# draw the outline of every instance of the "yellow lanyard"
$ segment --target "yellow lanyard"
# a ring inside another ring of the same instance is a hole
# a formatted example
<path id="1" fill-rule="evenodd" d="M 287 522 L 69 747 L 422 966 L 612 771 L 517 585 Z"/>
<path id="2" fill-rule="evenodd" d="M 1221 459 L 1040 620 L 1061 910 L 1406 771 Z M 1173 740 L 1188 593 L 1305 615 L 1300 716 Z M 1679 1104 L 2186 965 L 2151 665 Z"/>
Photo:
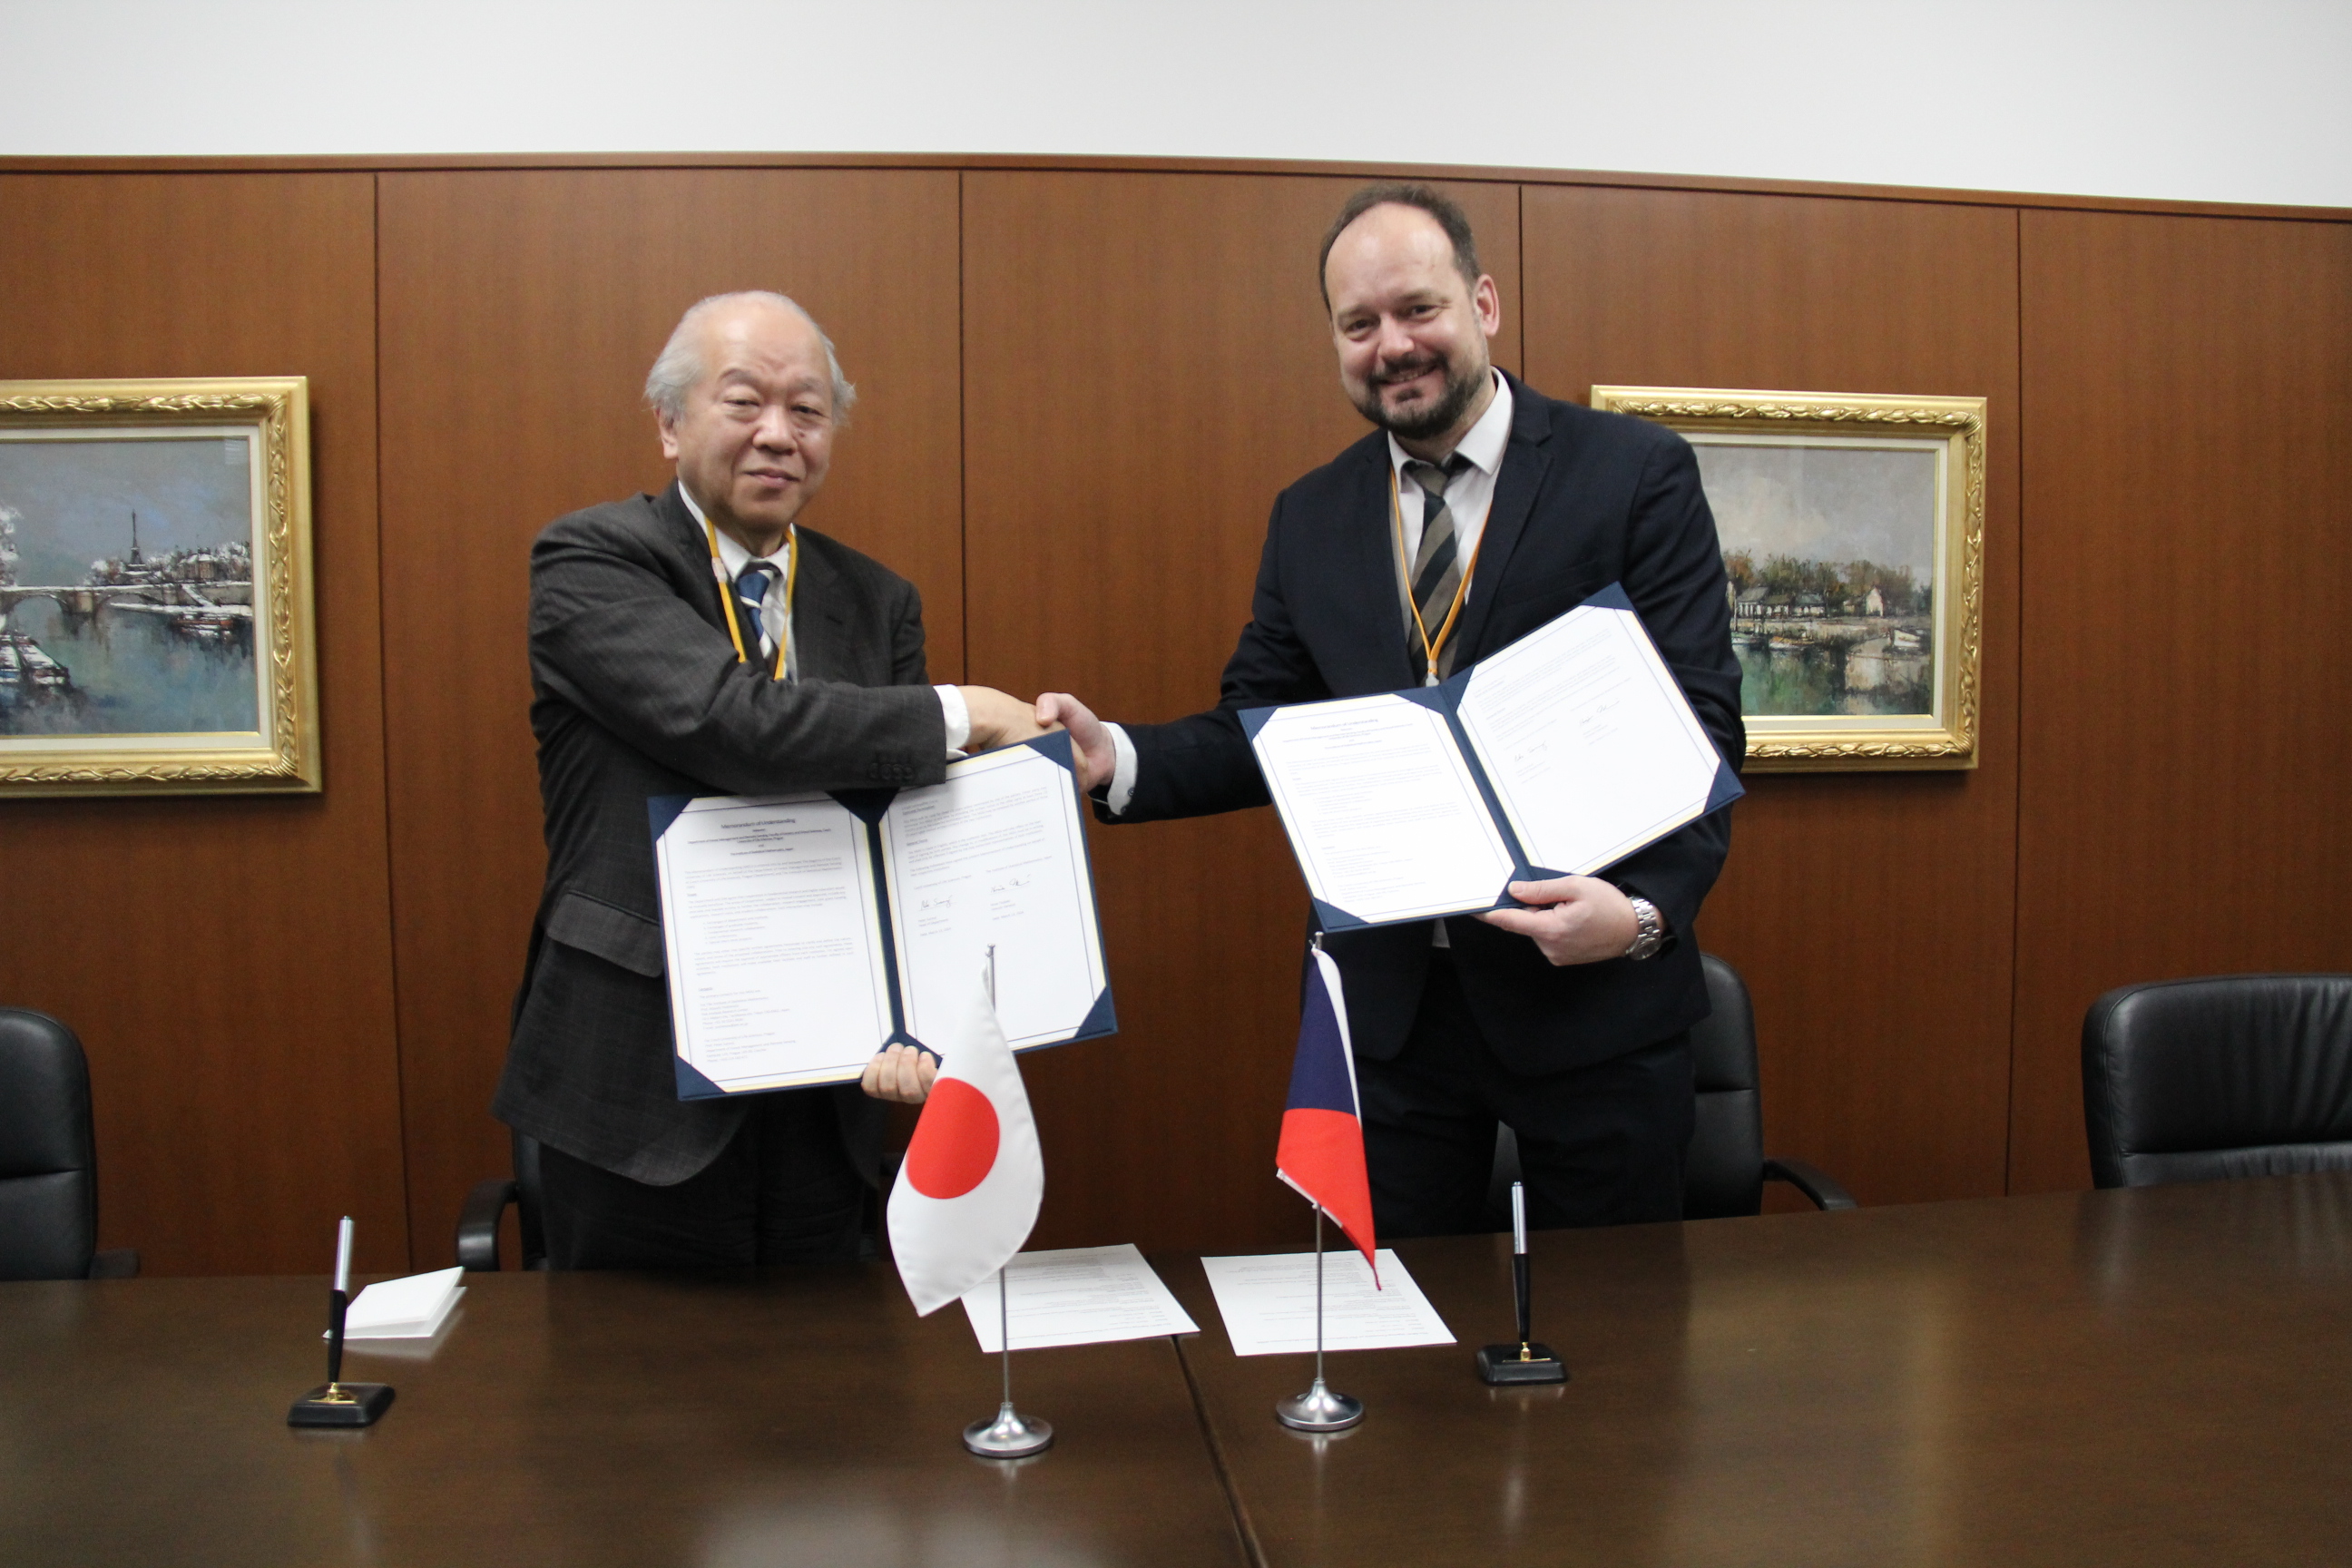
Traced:
<path id="1" fill-rule="evenodd" d="M 736 612 L 736 587 L 725 570 L 717 542 L 715 528 L 706 516 L 704 523 L 715 574 L 721 587 L 722 606 L 739 663 L 749 663 L 745 639 Z M 797 530 L 788 529 L 787 565 L 784 586 L 785 636 L 779 639 L 773 679 L 782 680 L 785 676 L 797 563 Z"/>
<path id="2" fill-rule="evenodd" d="M 1425 655 L 1428 679 L 1432 684 L 1437 679 L 1441 652 L 1457 625 L 1470 585 L 1479 551 L 1483 549 L 1486 534 L 1482 527 L 1480 540 L 1465 563 L 1447 613 L 1433 640 L 1425 626 L 1413 590 L 1410 563 L 1405 554 L 1396 468 L 1390 466 L 1391 508 L 1398 558 L 1405 578 L 1405 597 Z"/>

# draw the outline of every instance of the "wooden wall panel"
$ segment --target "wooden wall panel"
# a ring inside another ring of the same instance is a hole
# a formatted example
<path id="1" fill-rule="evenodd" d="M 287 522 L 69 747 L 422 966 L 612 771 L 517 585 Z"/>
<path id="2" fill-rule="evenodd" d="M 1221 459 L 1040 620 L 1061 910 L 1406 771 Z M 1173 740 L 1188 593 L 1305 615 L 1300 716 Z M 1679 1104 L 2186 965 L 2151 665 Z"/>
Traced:
<path id="1" fill-rule="evenodd" d="M 1982 765 L 1969 773 L 1749 776 L 1726 872 L 1701 921 L 1702 942 L 1739 966 L 1756 997 L 1769 1147 L 1822 1163 L 1869 1203 L 1998 1194 L 2005 1170 L 2018 694 L 2017 300 L 2014 214 L 2000 209 L 1775 196 L 1528 187 L 1523 216 L 1528 382 L 1556 395 L 1583 399 L 1595 383 L 1988 396 L 1990 429 Z"/>
<path id="2" fill-rule="evenodd" d="M 1018 690 L 1071 689 L 1116 720 L 1162 721 L 1207 706 L 1243 623 L 1273 495 L 1365 431 L 1341 393 L 1313 259 L 1324 229 L 1356 181 L 1273 176 L 989 172 L 966 175 L 964 225 L 969 579 L 972 679 Z M 1095 832 L 1093 848 L 1121 1026 L 1118 1038 L 1024 1058 L 1051 1171 L 1037 1246 L 1132 1240 L 1148 1247 L 1220 1249 L 1297 1243 L 1307 1215 L 1271 1172 L 1296 1025 L 1305 894 L 1277 824 L 1263 810 L 1221 818 Z M 1510 185 L 1458 186 L 1506 304 L 1499 362 L 1517 369 L 1517 190 Z"/>
<path id="3" fill-rule="evenodd" d="M 2236 971 L 2352 970 L 2352 928 L 2343 911 L 2352 871 L 2352 819 L 2343 808 L 2352 732 L 2332 703 L 2347 668 L 2342 630 L 2352 587 L 2352 225 L 2035 212 L 2023 215 L 2026 569 L 2017 1036 L 2011 1186 L 2020 1192 L 2089 1184 L 2080 1095 L 2079 1030 L 2087 1005 L 2106 988 L 2136 981 Z"/>
<path id="4" fill-rule="evenodd" d="M 382 175 L 381 297 L 384 413 L 385 686 L 403 1069 L 418 1267 L 445 1265 L 466 1184 L 506 1167 L 504 1132 L 488 1114 L 543 866 L 525 647 L 528 544 L 562 512 L 667 482 L 642 388 L 646 371 L 684 307 L 711 292 L 763 286 L 793 294 L 826 327 L 861 397 L 809 521 L 892 564 L 923 590 L 934 679 L 960 679 L 962 637 L 956 173 L 749 170 L 529 170 Z"/>
<path id="5" fill-rule="evenodd" d="M 371 175 L 247 174 L 0 175 L 0 378 L 304 374 L 310 377 L 314 446 L 316 581 L 325 786 L 322 795 L 0 801 L 0 863 L 6 867 L 7 937 L 0 948 L 0 1000 L 51 1011 L 78 1028 L 91 1058 L 101 1160 L 101 1245 L 137 1246 L 152 1273 L 314 1271 L 328 1266 L 336 1215 L 358 1217 L 361 1268 L 393 1269 L 407 1260 L 386 889 L 378 611 Z"/>

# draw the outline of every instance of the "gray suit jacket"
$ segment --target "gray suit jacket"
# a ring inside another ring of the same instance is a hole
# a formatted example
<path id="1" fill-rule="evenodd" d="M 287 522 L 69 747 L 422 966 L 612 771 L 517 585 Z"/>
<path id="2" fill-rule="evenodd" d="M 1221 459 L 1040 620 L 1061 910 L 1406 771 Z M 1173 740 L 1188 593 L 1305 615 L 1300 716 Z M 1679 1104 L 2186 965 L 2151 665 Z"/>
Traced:
<path id="1" fill-rule="evenodd" d="M 678 1101 L 647 802 L 654 795 L 769 793 L 922 785 L 944 776 L 944 718 L 926 678 L 919 597 L 912 585 L 864 554 L 803 527 L 793 620 L 803 679 L 790 687 L 735 658 L 705 536 L 672 486 L 662 493 L 593 507 L 553 521 L 532 546 L 529 640 L 548 868 L 494 1113 L 515 1129 L 598 1166 L 651 1184 L 675 1184 L 706 1167 L 733 1135 L 748 1109 L 743 1100 Z M 847 1085 L 832 1091 L 853 1156 L 865 1170 L 880 1136 L 881 1107 Z"/>

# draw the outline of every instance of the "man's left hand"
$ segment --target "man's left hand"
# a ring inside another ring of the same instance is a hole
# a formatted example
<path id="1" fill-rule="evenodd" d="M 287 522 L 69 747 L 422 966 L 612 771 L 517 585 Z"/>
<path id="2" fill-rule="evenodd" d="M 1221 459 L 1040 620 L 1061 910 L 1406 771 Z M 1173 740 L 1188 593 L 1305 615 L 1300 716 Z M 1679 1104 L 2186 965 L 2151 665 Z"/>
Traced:
<path id="1" fill-rule="evenodd" d="M 937 1074 L 939 1062 L 933 1055 L 901 1043 L 894 1043 L 868 1060 L 861 1078 L 861 1088 L 868 1096 L 890 1101 L 920 1105 L 925 1100 Z"/>
<path id="2" fill-rule="evenodd" d="M 1595 878 L 1569 877 L 1539 881 L 1512 882 L 1507 889 L 1511 897 L 1535 909 L 1490 910 L 1476 917 L 1493 926 L 1529 937 L 1553 965 L 1580 964 L 1622 957 L 1638 934 L 1637 921 L 1627 896 L 1613 884 Z"/>

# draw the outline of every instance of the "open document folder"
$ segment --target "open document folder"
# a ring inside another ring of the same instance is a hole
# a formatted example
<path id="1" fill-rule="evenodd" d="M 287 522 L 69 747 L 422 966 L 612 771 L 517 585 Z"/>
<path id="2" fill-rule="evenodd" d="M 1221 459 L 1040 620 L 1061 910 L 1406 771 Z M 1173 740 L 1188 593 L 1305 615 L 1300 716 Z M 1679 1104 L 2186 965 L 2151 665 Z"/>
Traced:
<path id="1" fill-rule="evenodd" d="M 995 948 L 996 1012 L 1015 1051 L 1111 1034 L 1116 1027 L 1067 735 L 1060 731 L 950 764 L 942 784 L 897 792 L 751 797 L 658 797 L 650 801 L 681 1100 L 856 1079 L 875 1052 L 895 1040 L 926 1047 L 951 1024 L 987 949 Z"/>
<path id="2" fill-rule="evenodd" d="M 1503 891 L 1509 881 L 1595 873 L 1742 795 L 1741 787 L 1663 662 L 1622 587 L 1613 584 L 1567 614 L 1435 687 L 1316 703 L 1244 710 L 1240 716 L 1307 883 L 1322 930 L 1336 931 L 1517 906 Z"/>

